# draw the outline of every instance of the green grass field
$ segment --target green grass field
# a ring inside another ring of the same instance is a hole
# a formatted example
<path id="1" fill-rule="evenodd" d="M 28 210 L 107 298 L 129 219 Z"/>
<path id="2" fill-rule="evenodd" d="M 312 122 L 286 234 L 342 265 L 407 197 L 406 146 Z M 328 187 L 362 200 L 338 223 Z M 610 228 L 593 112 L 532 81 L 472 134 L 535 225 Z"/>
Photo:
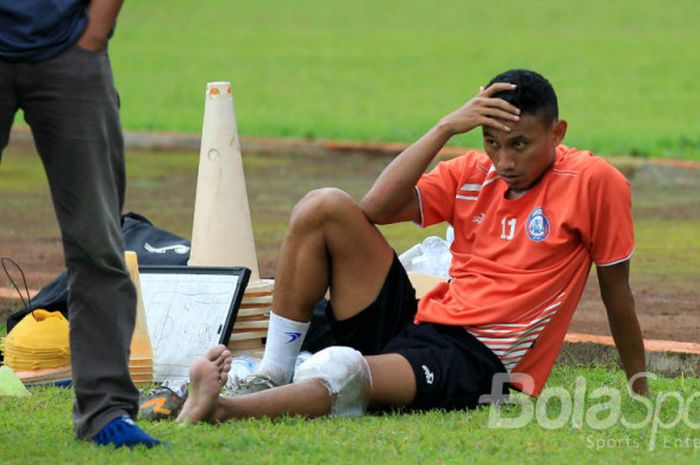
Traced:
<path id="1" fill-rule="evenodd" d="M 471 97 L 493 75 L 508 68 L 525 67 L 538 70 L 550 79 L 559 93 L 562 116 L 571 122 L 567 143 L 605 154 L 625 154 L 700 159 L 700 62 L 695 45 L 700 43 L 700 3 L 694 0 L 679 0 L 669 4 L 650 0 L 586 1 L 535 0 L 530 2 L 455 0 L 440 2 L 407 1 L 269 0 L 238 2 L 216 0 L 195 4 L 187 0 L 151 0 L 147 2 L 126 2 L 110 49 L 122 99 L 124 124 L 127 129 L 200 132 L 206 81 L 232 80 L 240 133 L 248 135 L 412 142 L 443 115 Z M 457 145 L 476 146 L 482 144 L 477 133 L 454 140 Z"/>
<path id="2" fill-rule="evenodd" d="M 682 419 L 672 429 L 643 422 L 650 410 L 623 394 L 620 417 L 640 425 L 637 429 L 625 428 L 618 423 L 600 430 L 588 415 L 595 415 L 600 422 L 614 415 L 607 397 L 597 397 L 596 389 L 610 386 L 624 391 L 624 376 L 619 372 L 612 374 L 606 370 L 559 367 L 553 373 L 549 386 L 559 386 L 574 395 L 577 376 L 586 377 L 581 426 L 575 424 L 576 415 L 566 411 L 571 402 L 547 401 L 546 416 L 553 421 L 560 417 L 565 424 L 559 428 L 547 429 L 545 421 L 534 419 L 521 429 L 489 428 L 489 408 L 468 412 L 373 415 L 357 419 L 323 419 L 310 421 L 288 418 L 276 421 L 258 420 L 231 422 L 220 426 L 202 425 L 180 429 L 174 422 L 142 423 L 145 429 L 170 443 L 170 448 L 154 450 L 116 451 L 76 442 L 72 439 L 69 417 L 72 392 L 61 388 L 35 389 L 29 398 L 0 400 L 0 463 L 17 465 L 42 463 L 61 464 L 245 464 L 421 464 L 502 464 L 506 463 L 541 464 L 583 463 L 620 464 L 696 463 L 700 450 L 698 430 L 687 426 L 700 422 L 700 399 L 691 400 L 692 393 L 700 391 L 700 379 L 659 379 L 651 383 L 655 393 L 652 399 L 653 410 L 659 405 L 659 421 L 671 425 L 681 411 L 673 399 L 658 403 L 655 399 L 662 393 L 677 392 L 688 412 L 689 424 Z M 508 407 L 500 414 L 506 418 L 515 419 L 523 412 L 517 407 Z"/>
<path id="3" fill-rule="evenodd" d="M 126 2 L 111 48 L 125 129 L 200 132 L 205 82 L 232 80 L 241 135 L 408 142 L 416 138 L 440 117 L 471 97 L 493 74 L 510 67 L 528 67 L 546 74 L 558 90 L 562 116 L 571 122 L 567 143 L 602 153 L 700 159 L 700 64 L 695 45 L 700 42 L 700 3 L 680 0 L 670 5 L 648 0 L 507 2 L 327 1 L 188 2 L 184 0 Z M 671 429 L 625 428 L 618 422 L 604 430 L 567 424 L 551 431 L 533 422 L 521 430 L 488 428 L 489 411 L 370 416 L 359 419 L 248 421 L 180 429 L 172 422 L 144 425 L 149 432 L 170 442 L 171 448 L 152 451 L 110 451 L 73 441 L 70 423 L 71 390 L 37 389 L 26 399 L 0 398 L 0 464 L 75 463 L 269 464 L 300 463 L 533 463 L 695 463 L 700 455 L 699 430 L 681 422 Z M 642 317 L 661 308 L 666 321 L 686 314 L 689 328 L 697 326 L 696 271 L 692 266 L 699 254 L 696 184 L 680 185 L 670 179 L 655 191 L 635 192 L 639 247 L 632 276 Z M 267 271 L 272 269 L 291 203 L 308 188 L 345 182 L 349 190 L 364 192 L 379 162 L 353 158 L 341 171 L 326 159 L 310 160 L 300 173 L 287 166 L 295 159 L 246 158 L 246 169 L 262 172 L 249 187 L 259 253 Z M 4 159 L 0 177 L 3 245 L 19 243 L 35 277 L 43 270 L 50 277 L 56 270 L 45 271 L 48 253 L 57 254 L 56 229 L 36 159 Z M 144 213 L 160 226 L 186 236 L 190 235 L 196 158 L 193 154 L 131 156 L 128 208 Z M 586 407 L 594 403 L 593 389 L 608 386 L 624 389 L 621 371 L 557 366 L 548 384 L 574 392 L 576 377 L 587 379 Z M 655 394 L 676 392 L 685 400 L 700 391 L 699 379 L 658 379 L 651 383 Z M 399 251 L 417 242 L 418 230 L 406 225 L 384 229 Z M 637 402 L 624 399 L 622 416 L 639 420 L 644 413 Z M 678 410 L 671 400 L 661 408 L 660 418 L 670 423 Z M 478 133 L 457 138 L 455 145 L 480 146 Z M 270 192 L 268 175 L 289 181 L 279 192 Z M 700 398 L 688 407 L 689 420 L 700 423 Z M 562 412 L 555 402 L 545 410 L 550 419 Z M 336 179 L 344 173 L 363 174 L 357 179 Z M 671 209 L 666 202 L 672 198 L 680 207 Z M 657 438 L 654 452 L 649 450 L 651 437 Z"/>
<path id="4" fill-rule="evenodd" d="M 534 420 L 522 429 L 489 429 L 489 411 L 371 416 L 353 420 L 331 419 L 308 421 L 293 419 L 232 422 L 218 427 L 205 425 L 183 429 L 170 422 L 143 425 L 149 432 L 170 442 L 171 448 L 153 451 L 110 451 L 72 440 L 70 420 L 71 391 L 54 388 L 33 390 L 30 399 L 0 398 L 0 465 L 92 463 L 107 464 L 140 463 L 205 464 L 228 463 L 257 464 L 395 463 L 399 464 L 468 463 L 523 463 L 527 464 L 590 463 L 621 464 L 694 463 L 700 455 L 700 381 L 696 378 L 653 379 L 654 406 L 661 406 L 659 418 L 668 425 L 677 417 L 677 402 L 671 398 L 662 403 L 656 401 L 658 395 L 677 392 L 687 407 L 689 421 L 699 426 L 689 428 L 683 420 L 671 428 L 626 428 L 619 422 L 598 430 L 588 423 L 579 428 L 568 421 L 563 427 L 550 430 Z M 694 172 L 648 165 L 636 171 L 633 178 L 637 243 L 631 279 L 643 327 L 663 339 L 680 339 L 679 324 L 696 342 L 698 322 L 697 292 L 698 270 L 688 264 L 697 262 L 700 256 L 698 190 Z M 308 157 L 292 154 L 268 156 L 250 154 L 244 159 L 259 259 L 265 276 L 271 273 L 291 205 L 307 190 L 324 185 L 339 185 L 359 198 L 387 160 L 357 155 L 337 157 Z M 33 287 L 40 275 L 46 282 L 61 270 L 56 230 L 38 158 L 10 150 L 0 171 L 0 208 L 7 222 L 0 231 L 0 243 L 13 245 Z M 143 213 L 161 227 L 190 237 L 197 154 L 130 153 L 128 160 L 129 191 L 126 208 Z M 586 379 L 585 412 L 607 399 L 595 397 L 595 389 L 605 387 L 624 388 L 622 371 L 557 365 L 547 387 L 561 387 L 574 396 L 577 376 Z M 427 232 L 405 223 L 382 230 L 397 250 L 404 250 L 430 233 L 442 235 L 444 228 L 437 226 Z M 607 324 L 597 296 L 585 296 L 574 318 L 574 328 L 593 316 Z M 640 423 L 647 412 L 639 403 L 623 396 L 622 417 Z M 550 419 L 558 418 L 563 407 L 552 399 L 543 410 Z M 0 301 L 0 323 L 3 313 L 2 303 L 18 307 L 18 302 Z M 517 417 L 518 409 L 508 409 L 508 416 Z M 651 438 L 656 438 L 654 452 L 649 450 Z M 6 328 L 0 324 L 0 337 Z"/>

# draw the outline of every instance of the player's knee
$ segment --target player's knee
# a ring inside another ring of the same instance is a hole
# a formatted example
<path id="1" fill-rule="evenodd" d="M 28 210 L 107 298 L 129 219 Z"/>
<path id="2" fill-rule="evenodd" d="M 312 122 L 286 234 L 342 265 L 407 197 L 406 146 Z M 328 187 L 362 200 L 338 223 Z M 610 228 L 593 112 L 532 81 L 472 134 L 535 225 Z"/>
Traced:
<path id="1" fill-rule="evenodd" d="M 330 393 L 332 405 L 331 416 L 360 416 L 366 411 L 372 384 L 369 366 L 363 355 L 350 347 L 332 346 L 313 355 L 298 367 L 294 376 L 294 382 L 298 382 L 313 379 L 320 380 Z"/>
<path id="2" fill-rule="evenodd" d="M 308 224 L 317 225 L 320 223 L 340 217 L 349 210 L 359 208 L 350 195 L 340 189 L 334 188 L 324 188 L 314 190 L 305 195 L 297 204 L 291 213 L 290 226 L 302 224 Z"/>

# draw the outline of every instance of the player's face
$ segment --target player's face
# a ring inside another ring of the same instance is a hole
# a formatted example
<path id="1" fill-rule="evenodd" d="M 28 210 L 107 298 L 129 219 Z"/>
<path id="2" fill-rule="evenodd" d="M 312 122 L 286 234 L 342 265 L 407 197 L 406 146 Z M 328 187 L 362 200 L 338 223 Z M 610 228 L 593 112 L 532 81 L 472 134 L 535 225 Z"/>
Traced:
<path id="1" fill-rule="evenodd" d="M 512 129 L 510 132 L 484 127 L 483 131 L 485 151 L 492 161 L 499 175 L 507 184 L 511 193 L 518 194 L 527 190 L 539 181 L 542 176 L 555 160 L 555 150 L 563 138 L 566 131 L 566 122 L 562 120 L 557 121 L 549 125 L 536 116 L 528 114 L 523 114 L 518 122 L 503 122 Z"/>

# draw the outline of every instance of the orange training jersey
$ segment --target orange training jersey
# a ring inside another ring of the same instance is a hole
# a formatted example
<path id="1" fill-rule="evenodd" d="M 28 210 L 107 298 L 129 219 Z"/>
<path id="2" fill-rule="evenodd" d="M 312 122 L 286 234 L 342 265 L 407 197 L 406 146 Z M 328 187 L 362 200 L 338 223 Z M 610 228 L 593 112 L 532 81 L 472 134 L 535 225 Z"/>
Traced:
<path id="1" fill-rule="evenodd" d="M 517 200 L 504 198 L 508 188 L 485 153 L 473 150 L 454 160 L 439 163 L 433 171 L 422 176 L 416 187 L 419 197 L 423 227 L 446 221 L 454 227 L 455 238 L 452 244 L 451 282 L 438 284 L 420 300 L 415 322 L 462 326 L 486 345 L 500 358 L 509 373 L 523 373 L 531 376 L 535 382 L 533 390 L 523 388 L 529 394 L 538 395 L 549 375 L 584 287 L 592 261 L 599 266 L 608 266 L 627 260 L 634 250 L 633 225 L 631 214 L 630 185 L 624 176 L 606 161 L 587 152 L 559 146 L 556 153 L 556 161 L 539 182 Z"/>

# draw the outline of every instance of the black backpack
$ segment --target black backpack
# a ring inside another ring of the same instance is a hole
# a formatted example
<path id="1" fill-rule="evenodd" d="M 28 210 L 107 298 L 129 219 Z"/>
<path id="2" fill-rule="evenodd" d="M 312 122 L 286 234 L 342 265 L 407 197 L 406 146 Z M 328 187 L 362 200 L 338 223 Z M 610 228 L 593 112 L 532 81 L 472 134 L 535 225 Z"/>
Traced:
<path id="1" fill-rule="evenodd" d="M 135 251 L 140 265 L 186 265 L 190 255 L 190 241 L 155 226 L 146 218 L 136 213 L 130 212 L 121 216 L 121 228 L 127 250 Z M 44 287 L 31 301 L 31 306 L 27 306 L 10 316 L 6 323 L 8 333 L 25 316 L 34 309 L 41 308 L 51 311 L 59 311 L 68 318 L 67 300 L 68 296 L 68 281 L 67 272 L 64 271 Z"/>

